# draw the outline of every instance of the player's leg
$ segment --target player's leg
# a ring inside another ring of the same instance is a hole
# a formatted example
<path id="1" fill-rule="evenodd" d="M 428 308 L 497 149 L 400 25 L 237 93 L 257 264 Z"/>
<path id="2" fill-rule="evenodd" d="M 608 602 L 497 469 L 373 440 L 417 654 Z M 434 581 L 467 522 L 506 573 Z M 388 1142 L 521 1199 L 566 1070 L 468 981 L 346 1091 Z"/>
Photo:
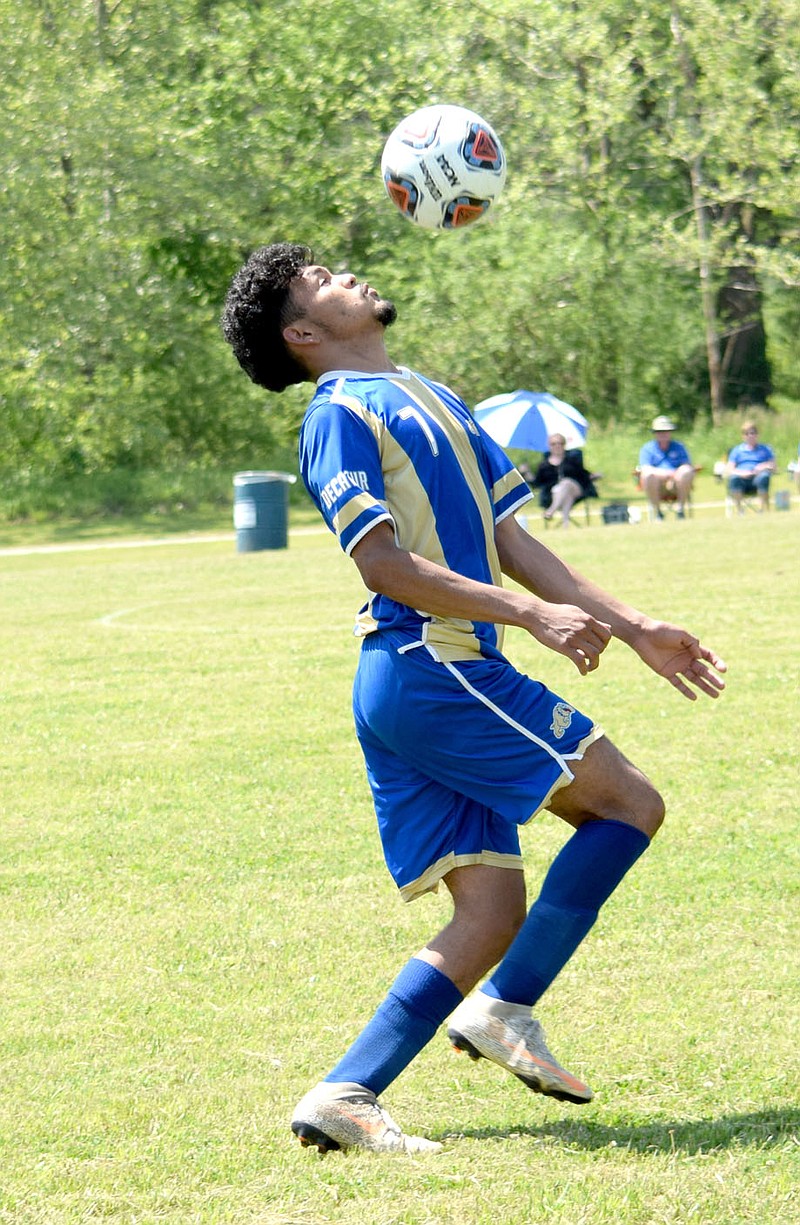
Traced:
<path id="1" fill-rule="evenodd" d="M 409 756 L 401 756 L 387 745 L 397 713 L 409 710 L 403 691 L 410 684 L 417 699 L 426 692 L 426 679 L 437 686 L 443 670 L 431 661 L 421 669 L 409 660 L 368 643 L 362 650 L 355 700 L 357 732 L 365 756 L 386 862 L 404 898 L 410 900 L 435 887 L 440 879 L 464 875 L 465 887 L 453 886 L 454 918 L 441 933 L 403 968 L 379 1007 L 339 1062 L 296 1108 L 292 1128 L 302 1141 L 324 1148 L 354 1145 L 384 1151 L 425 1151 L 431 1143 L 403 1135 L 376 1100 L 419 1053 L 469 990 L 502 956 L 525 917 L 524 881 L 516 826 L 500 820 L 484 804 L 460 795 L 415 767 L 412 757 L 419 754 L 419 741 L 430 740 L 442 731 L 439 709 L 429 727 L 421 710 L 399 717 L 397 734 L 410 736 Z M 460 702 L 461 688 L 445 674 L 450 691 Z M 487 852 L 494 862 L 486 866 L 480 860 Z M 381 712 L 371 708 L 377 700 Z"/>
<path id="2" fill-rule="evenodd" d="M 535 1090 L 578 1103 L 591 1100 L 591 1090 L 562 1068 L 547 1050 L 539 1025 L 531 1016 L 531 1008 L 545 992 L 593 926 L 600 909 L 647 847 L 663 818 L 663 802 L 647 780 L 606 738 L 592 744 L 574 770 L 574 781 L 554 793 L 547 806 L 576 829 L 546 873 L 540 893 L 513 943 L 488 982 L 453 1014 L 448 1031 L 454 1045 L 476 1057 L 483 1054 L 507 1068 Z"/>
<path id="3" fill-rule="evenodd" d="M 324 1151 L 355 1146 L 382 1152 L 416 1152 L 439 1151 L 440 1144 L 402 1132 L 376 1099 L 424 1047 L 462 999 L 462 993 L 446 975 L 420 956 L 407 962 L 369 1022 L 327 1077 L 307 1094 L 295 1109 L 291 1128 L 304 1145 L 313 1145 Z"/>
<path id="4" fill-rule="evenodd" d="M 663 801 L 647 779 L 606 737 L 589 746 L 582 761 L 575 765 L 573 782 L 555 792 L 547 807 L 576 829 L 547 871 L 541 890 L 518 936 L 485 988 L 486 993 L 513 1003 L 533 1005 L 541 997 L 595 922 L 600 909 L 644 851 L 663 821 Z"/>
<path id="5" fill-rule="evenodd" d="M 508 869 L 473 863 L 454 869 L 443 877 L 453 900 L 453 919 L 402 970 L 374 1015 L 338 1064 L 324 1079 L 329 1082 L 356 1082 L 379 1096 L 400 1074 L 427 1043 L 465 995 L 502 958 L 526 918 L 525 887 L 522 868 Z"/>
<path id="6" fill-rule="evenodd" d="M 388 1150 L 430 1147 L 429 1143 L 403 1134 L 383 1113 L 375 1098 L 424 1046 L 473 981 L 501 956 L 524 914 L 516 822 L 527 820 L 550 796 L 596 734 L 586 718 L 538 684 L 515 672 L 504 660 L 487 660 L 456 668 L 433 661 L 425 651 L 397 654 L 367 640 L 362 650 L 354 702 L 358 733 L 365 753 L 387 862 L 405 898 L 414 897 L 444 878 L 454 898 L 454 920 L 401 973 L 378 1011 L 335 1069 L 298 1107 L 292 1126 L 301 1139 L 324 1148 L 354 1144 Z M 528 1008 L 526 1059 L 535 1066 L 518 1069 L 511 1060 L 496 1059 L 538 1090 L 575 1101 L 588 1100 L 592 1093 L 562 1068 L 549 1053 Z M 457 710 L 460 736 L 442 738 L 442 727 L 450 725 Z M 504 818 L 487 806 L 490 796 L 502 804 Z M 468 872 L 468 866 L 498 870 Z"/>
<path id="7" fill-rule="evenodd" d="M 442 878 L 453 900 L 453 915 L 450 923 L 417 955 L 446 974 L 465 996 L 486 973 L 501 960 L 527 917 L 525 879 L 522 869 L 497 868 L 486 864 L 473 864 L 455 868 Z"/>
<path id="8" fill-rule="evenodd" d="M 547 809 L 577 828 L 590 821 L 612 820 L 634 826 L 652 839 L 665 819 L 663 800 L 649 779 L 606 737 L 602 737 L 588 747 L 582 759 L 574 764 L 572 781 L 555 791 L 548 802 Z"/>
<path id="9" fill-rule="evenodd" d="M 430 696 L 433 714 L 421 720 L 432 734 L 420 737 L 417 725 L 386 712 L 383 732 L 398 753 L 416 761 L 427 776 L 489 808 L 481 833 L 490 837 L 495 863 L 501 851 L 508 861 L 512 847 L 501 841 L 506 833 L 546 806 L 577 829 L 548 872 L 540 896 L 488 983 L 451 1020 L 450 1032 L 458 1046 L 494 1059 L 540 1092 L 578 1102 L 590 1100 L 592 1092 L 562 1068 L 547 1050 L 538 1024 L 531 1019 L 530 1007 L 562 969 L 595 920 L 599 909 L 649 843 L 664 816 L 662 802 L 648 781 L 601 734 L 585 715 L 499 658 L 455 664 L 433 663 L 423 651 L 403 656 L 409 705 L 421 716 Z M 456 846 L 455 868 L 474 847 L 467 842 Z M 451 726 L 457 709 L 459 735 L 442 737 L 440 728 Z M 464 1029 L 475 1010 L 476 999 L 483 1013 L 473 1028 Z M 403 805 L 403 833 L 408 830 L 409 805 Z M 453 882 L 465 879 L 456 875 L 444 877 L 453 892 Z"/>
<path id="10" fill-rule="evenodd" d="M 525 917 L 525 887 L 522 869 L 512 870 L 477 864 L 455 869 L 444 877 L 453 898 L 454 912 L 451 922 L 403 968 L 376 1012 L 331 1073 L 301 1101 L 295 1111 L 292 1128 L 302 1143 L 324 1150 L 354 1146 L 380 1151 L 430 1152 L 441 1146 L 418 1137 L 405 1135 L 376 1100 L 412 1061 L 478 980 L 502 957 Z"/>

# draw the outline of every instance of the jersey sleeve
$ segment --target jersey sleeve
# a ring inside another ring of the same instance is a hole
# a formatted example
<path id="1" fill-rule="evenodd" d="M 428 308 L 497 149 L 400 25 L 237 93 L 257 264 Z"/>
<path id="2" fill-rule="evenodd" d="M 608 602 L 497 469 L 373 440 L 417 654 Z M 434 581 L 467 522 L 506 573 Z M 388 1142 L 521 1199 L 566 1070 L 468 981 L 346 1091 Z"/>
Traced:
<path id="1" fill-rule="evenodd" d="M 482 428 L 478 426 L 484 460 L 487 471 L 487 481 L 494 510 L 495 521 L 499 522 L 516 511 L 533 497 L 530 487 L 503 450 Z"/>
<path id="2" fill-rule="evenodd" d="M 385 500 L 384 481 L 376 438 L 363 419 L 343 404 L 322 400 L 312 405 L 302 424 L 299 441 L 300 472 L 307 489 L 329 528 L 336 534 L 343 549 L 348 555 L 363 536 L 380 521 L 393 521 Z"/>

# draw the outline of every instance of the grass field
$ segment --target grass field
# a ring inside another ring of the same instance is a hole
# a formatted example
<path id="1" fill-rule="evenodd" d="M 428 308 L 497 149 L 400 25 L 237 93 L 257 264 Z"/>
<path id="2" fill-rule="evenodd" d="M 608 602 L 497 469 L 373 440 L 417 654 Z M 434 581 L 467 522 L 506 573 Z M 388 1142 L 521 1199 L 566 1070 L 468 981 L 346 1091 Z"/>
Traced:
<path id="1" fill-rule="evenodd" d="M 323 1160 L 300 1149 L 287 1131 L 293 1104 L 332 1064 L 378 1003 L 399 967 L 447 917 L 446 901 L 437 895 L 404 907 L 383 868 L 348 703 L 357 646 L 348 632 L 362 593 L 355 569 L 324 531 L 293 533 L 288 550 L 237 556 L 229 540 L 0 557 L 2 897 L 0 912 L 0 1221 L 23 1225 L 97 1221 L 298 1225 L 482 1225 L 546 1221 L 560 1225 L 793 1225 L 800 1219 L 798 903 L 798 511 L 726 521 L 720 512 L 687 522 L 549 533 L 549 543 L 605 585 L 648 610 L 686 623 L 729 660 L 729 689 L 718 702 L 687 703 L 615 643 L 589 679 L 514 630 L 506 641 L 511 657 L 591 712 L 661 787 L 669 807 L 666 827 L 545 1000 L 539 1013 L 557 1056 L 595 1087 L 596 1101 L 579 1109 L 534 1096 L 494 1067 L 455 1055 L 442 1032 L 386 1094 L 386 1104 L 404 1126 L 446 1141 L 443 1154 L 425 1159 L 333 1154 Z M 556 820 L 544 816 L 523 835 L 532 889 L 565 836 Z"/>

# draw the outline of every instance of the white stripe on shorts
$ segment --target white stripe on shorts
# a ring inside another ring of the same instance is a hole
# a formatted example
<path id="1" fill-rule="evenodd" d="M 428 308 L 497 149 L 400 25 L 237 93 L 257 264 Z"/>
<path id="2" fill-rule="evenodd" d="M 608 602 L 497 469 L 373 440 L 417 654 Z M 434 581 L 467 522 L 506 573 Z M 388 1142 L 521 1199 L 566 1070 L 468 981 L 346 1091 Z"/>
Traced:
<path id="1" fill-rule="evenodd" d="M 453 675 L 468 692 L 501 719 L 525 737 L 546 751 L 558 764 L 561 769 L 568 777 L 571 782 L 575 776 L 567 764 L 567 758 L 558 753 L 552 746 L 512 718 L 505 712 L 478 690 L 474 688 L 453 664 L 440 658 L 433 647 L 429 643 L 425 643 L 426 648 L 435 660 L 440 663 Z"/>

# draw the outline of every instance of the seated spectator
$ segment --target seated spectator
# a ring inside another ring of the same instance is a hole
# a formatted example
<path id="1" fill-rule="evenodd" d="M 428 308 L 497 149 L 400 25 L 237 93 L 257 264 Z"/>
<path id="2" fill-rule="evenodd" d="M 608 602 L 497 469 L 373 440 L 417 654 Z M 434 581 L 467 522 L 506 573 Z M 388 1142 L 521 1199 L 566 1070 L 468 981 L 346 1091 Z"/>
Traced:
<path id="1" fill-rule="evenodd" d="M 738 510 L 742 514 L 742 501 L 746 494 L 757 494 L 759 501 L 759 509 L 765 511 L 769 509 L 769 488 L 771 476 L 775 469 L 775 458 L 772 448 L 760 442 L 758 436 L 758 427 L 751 421 L 746 421 L 742 427 L 742 441 L 730 450 L 728 457 L 728 491 Z"/>
<path id="2" fill-rule="evenodd" d="M 598 496 L 593 480 L 593 475 L 584 467 L 582 451 L 578 449 L 567 450 L 564 435 L 552 434 L 548 439 L 548 449 L 530 483 L 533 489 L 539 489 L 539 501 L 544 510 L 544 517 L 547 521 L 557 514 L 561 515 L 563 528 L 568 528 L 572 506 L 586 498 Z"/>
<path id="3" fill-rule="evenodd" d="M 657 519 L 664 519 L 661 503 L 666 493 L 673 495 L 677 500 L 677 518 L 684 518 L 694 478 L 694 470 L 687 450 L 683 444 L 672 437 L 676 426 L 668 416 L 656 416 L 652 423 L 653 438 L 642 447 L 639 456 L 639 482 Z"/>

